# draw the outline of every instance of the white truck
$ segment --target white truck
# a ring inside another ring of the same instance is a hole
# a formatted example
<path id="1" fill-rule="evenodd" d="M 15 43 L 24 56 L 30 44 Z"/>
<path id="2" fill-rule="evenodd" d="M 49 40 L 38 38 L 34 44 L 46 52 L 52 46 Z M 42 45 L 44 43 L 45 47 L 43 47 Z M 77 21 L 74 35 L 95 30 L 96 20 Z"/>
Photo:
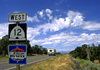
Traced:
<path id="1" fill-rule="evenodd" d="M 49 48 L 48 51 L 48 55 L 51 56 L 51 55 L 56 56 L 56 49 L 52 48 Z"/>

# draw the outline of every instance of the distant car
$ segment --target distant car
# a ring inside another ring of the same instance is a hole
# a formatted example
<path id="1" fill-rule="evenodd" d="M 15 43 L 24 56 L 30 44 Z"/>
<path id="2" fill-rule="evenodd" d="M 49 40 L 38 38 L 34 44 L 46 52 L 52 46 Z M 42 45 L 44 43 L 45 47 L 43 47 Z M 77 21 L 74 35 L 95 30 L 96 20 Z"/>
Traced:
<path id="1" fill-rule="evenodd" d="M 56 56 L 56 49 L 52 48 L 49 48 L 48 51 L 48 55 L 51 56 L 51 55 Z"/>

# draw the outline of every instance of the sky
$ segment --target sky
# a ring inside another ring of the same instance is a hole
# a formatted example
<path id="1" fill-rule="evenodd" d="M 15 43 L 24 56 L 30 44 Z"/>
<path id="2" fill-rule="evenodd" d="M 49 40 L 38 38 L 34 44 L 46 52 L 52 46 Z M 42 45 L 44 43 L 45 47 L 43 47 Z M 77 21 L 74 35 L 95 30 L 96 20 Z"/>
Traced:
<path id="1" fill-rule="evenodd" d="M 15 22 L 8 22 L 8 17 L 9 13 L 17 13 L 26 12 L 27 14 L 27 21 L 25 22 L 21 22 L 21 24 L 23 23 L 27 23 L 27 39 L 30 40 L 31 47 L 37 44 L 43 46 L 43 47 L 48 49 L 49 48 L 55 48 L 57 52 L 62 51 L 70 51 L 74 50 L 77 46 L 81 46 L 84 44 L 90 45 L 93 43 L 96 45 L 100 44 L 100 7 L 100 0 L 0 0 L 0 40 L 3 36 L 8 35 L 8 25 L 11 24 L 15 24 Z"/>

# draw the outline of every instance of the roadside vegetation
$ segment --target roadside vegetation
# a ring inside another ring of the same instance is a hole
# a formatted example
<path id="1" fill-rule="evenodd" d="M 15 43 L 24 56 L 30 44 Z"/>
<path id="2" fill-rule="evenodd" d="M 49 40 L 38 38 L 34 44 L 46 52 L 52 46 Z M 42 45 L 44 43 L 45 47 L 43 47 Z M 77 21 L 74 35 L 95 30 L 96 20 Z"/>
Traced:
<path id="1" fill-rule="evenodd" d="M 74 50 L 69 53 L 71 57 L 71 61 L 73 61 L 75 65 L 72 65 L 72 68 L 76 70 L 100 70 L 100 44 L 97 46 L 96 47 L 93 43 L 91 46 L 86 44 L 84 44 L 81 46 L 74 49 L 76 50 Z M 73 60 L 74 57 L 75 60 Z M 73 58 L 72 59 L 72 57 L 73 57 Z"/>
<path id="2" fill-rule="evenodd" d="M 88 60 L 94 62 L 94 60 L 98 60 L 100 63 L 100 44 L 97 46 L 96 47 L 93 43 L 92 46 L 84 44 L 82 46 L 75 48 L 76 49 L 72 51 L 69 53 L 73 56 L 71 57 L 78 58 Z"/>
<path id="3" fill-rule="evenodd" d="M 44 60 L 39 62 L 33 65 L 24 67 L 22 70 L 100 70 L 100 64 L 99 66 L 100 62 L 99 64 L 94 63 L 91 61 L 78 58 L 74 58 L 69 54 L 62 54 L 57 56 Z"/>
<path id="4" fill-rule="evenodd" d="M 73 63 L 70 59 L 68 54 L 62 54 L 57 56 L 44 60 L 39 62 L 33 65 L 27 67 L 27 66 L 21 70 L 64 70 L 67 69 L 65 70 L 69 69 L 73 70 L 70 65 L 69 63 Z"/>
<path id="5" fill-rule="evenodd" d="M 23 68 L 23 70 L 100 70 L 100 44 L 97 46 L 96 47 L 93 43 L 92 45 L 93 46 L 91 46 L 84 44 L 81 46 L 76 48 L 76 49 L 72 51 L 68 54 L 62 54 L 58 56 L 56 56 L 52 58 L 45 60 L 42 61 L 30 66 Z"/>

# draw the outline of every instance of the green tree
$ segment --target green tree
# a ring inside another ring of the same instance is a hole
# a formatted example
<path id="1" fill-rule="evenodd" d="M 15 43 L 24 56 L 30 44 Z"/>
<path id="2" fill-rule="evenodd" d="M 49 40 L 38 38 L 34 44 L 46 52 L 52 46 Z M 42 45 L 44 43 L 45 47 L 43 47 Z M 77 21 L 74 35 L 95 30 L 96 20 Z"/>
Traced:
<path id="1" fill-rule="evenodd" d="M 5 37 L 4 35 L 0 41 L 1 52 L 4 57 L 7 53 L 8 55 L 8 35 L 5 35 Z"/>
<path id="2" fill-rule="evenodd" d="M 39 54 L 43 54 L 43 47 L 41 45 L 39 48 Z"/>
<path id="3" fill-rule="evenodd" d="M 82 45 L 82 50 L 84 50 L 85 51 L 87 47 L 87 45 L 85 44 Z"/>
<path id="4" fill-rule="evenodd" d="M 43 48 L 43 54 L 47 54 L 47 48 Z"/>
<path id="5" fill-rule="evenodd" d="M 35 50 L 35 46 L 32 46 L 31 49 L 31 53 L 35 54 L 36 53 Z"/>
<path id="6" fill-rule="evenodd" d="M 29 40 L 27 40 L 27 54 L 31 53 L 31 45 Z"/>
<path id="7" fill-rule="evenodd" d="M 88 45 L 86 49 L 87 57 L 90 62 L 90 51 L 89 47 L 91 46 Z"/>
<path id="8" fill-rule="evenodd" d="M 39 45 L 35 45 L 35 50 L 36 54 L 39 54 Z"/>

